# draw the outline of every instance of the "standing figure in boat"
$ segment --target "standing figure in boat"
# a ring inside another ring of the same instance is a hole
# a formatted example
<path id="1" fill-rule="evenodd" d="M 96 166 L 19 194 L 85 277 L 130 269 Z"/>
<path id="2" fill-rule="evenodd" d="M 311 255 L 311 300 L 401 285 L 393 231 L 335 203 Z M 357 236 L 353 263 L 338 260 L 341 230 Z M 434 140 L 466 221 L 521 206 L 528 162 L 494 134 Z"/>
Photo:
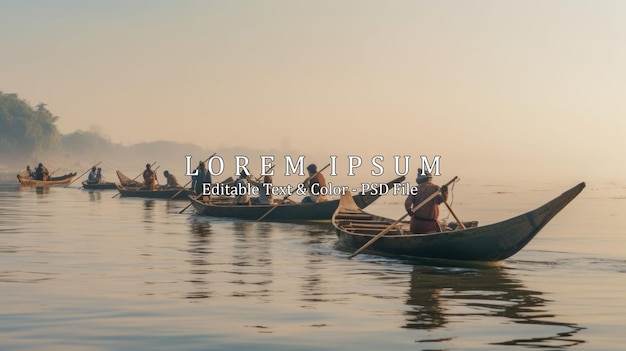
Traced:
<path id="1" fill-rule="evenodd" d="M 50 178 L 48 170 L 46 167 L 44 167 L 42 163 L 39 163 L 37 168 L 35 172 L 35 179 L 38 180 L 49 180 Z"/>
<path id="2" fill-rule="evenodd" d="M 150 164 L 146 164 L 146 168 L 143 173 L 144 185 L 144 187 L 154 191 L 157 185 L 157 176 L 155 172 L 151 169 L 151 165 Z"/>
<path id="3" fill-rule="evenodd" d="M 423 171 L 422 169 L 418 169 L 418 175 L 416 179 L 418 187 L 415 195 L 411 194 L 405 199 L 405 208 L 407 212 L 411 217 L 410 224 L 410 229 L 411 233 L 419 234 L 419 233 L 442 232 L 441 227 L 438 221 L 439 211 L 439 204 L 447 200 L 448 194 L 447 186 L 440 187 L 432 182 L 432 175 Z M 435 197 L 427 203 L 421 207 L 412 211 L 412 208 L 420 203 L 433 194 L 441 190 L 441 195 Z"/>
<path id="4" fill-rule="evenodd" d="M 309 174 L 309 179 L 305 180 L 304 187 L 309 191 L 309 195 L 302 199 L 302 203 L 313 203 L 318 202 L 327 201 L 327 198 L 325 194 L 320 194 L 321 188 L 326 187 L 327 184 L 323 175 L 317 172 L 317 167 L 314 163 L 307 166 L 307 170 Z"/>
<path id="5" fill-rule="evenodd" d="M 196 168 L 197 174 L 192 176 L 192 179 L 191 188 L 195 193 L 197 195 L 201 194 L 203 189 L 203 185 L 202 185 L 207 173 L 207 169 L 205 163 L 202 161 L 200 161 L 198 167 Z M 209 180 L 210 178 L 210 173 L 209 175 Z"/>

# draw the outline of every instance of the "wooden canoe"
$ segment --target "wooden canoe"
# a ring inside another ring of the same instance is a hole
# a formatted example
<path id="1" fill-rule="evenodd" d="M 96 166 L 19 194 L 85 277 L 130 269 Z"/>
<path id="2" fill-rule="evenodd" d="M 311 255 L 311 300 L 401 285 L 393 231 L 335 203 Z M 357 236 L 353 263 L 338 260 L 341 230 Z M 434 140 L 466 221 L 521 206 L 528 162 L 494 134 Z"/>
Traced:
<path id="1" fill-rule="evenodd" d="M 292 202 L 274 205 L 233 205 L 232 200 L 226 204 L 224 201 L 207 202 L 199 201 L 194 196 L 190 197 L 197 214 L 205 216 L 236 218 L 242 219 L 257 220 L 263 217 L 264 221 L 329 221 L 339 204 L 339 199 L 313 203 L 294 203 Z M 363 208 L 369 205 L 382 196 L 373 192 L 369 192 L 364 194 L 357 194 L 353 196 L 347 195 L 352 198 L 354 203 Z M 392 184 L 401 182 L 406 178 L 402 176 L 386 184 L 391 187 Z M 267 213 L 267 216 L 262 217 Z"/>
<path id="2" fill-rule="evenodd" d="M 401 222 L 398 226 L 371 244 L 366 251 L 386 255 L 473 261 L 498 261 L 503 260 L 517 253 L 534 238 L 537 233 L 560 211 L 584 189 L 586 183 L 580 183 L 537 209 L 503 221 L 488 225 L 473 227 L 438 233 L 420 234 L 410 234 L 408 221 Z M 353 251 L 358 249 L 379 233 L 396 221 L 364 212 L 348 197 L 341 197 L 340 205 L 335 212 L 332 220 L 340 245 Z"/>
<path id="3" fill-rule="evenodd" d="M 56 177 L 52 177 L 48 180 L 36 180 L 31 178 L 26 172 L 20 173 L 22 174 L 17 174 L 17 178 L 20 184 L 26 186 L 33 186 L 40 187 L 44 186 L 65 185 L 69 184 L 76 175 L 75 171 L 61 176 Z"/>
<path id="4" fill-rule="evenodd" d="M 91 190 L 104 190 L 117 189 L 116 183 L 110 182 L 93 183 L 89 183 L 86 181 L 82 181 L 82 186 L 84 189 Z"/>
<path id="5" fill-rule="evenodd" d="M 164 189 L 159 187 L 158 189 L 153 190 L 138 188 L 133 188 L 121 186 L 120 184 L 116 184 L 117 189 L 122 197 L 137 197 L 155 199 L 171 199 L 175 195 L 177 196 L 172 200 L 186 200 L 189 196 L 194 194 L 190 189 L 174 188 L 170 188 Z"/>

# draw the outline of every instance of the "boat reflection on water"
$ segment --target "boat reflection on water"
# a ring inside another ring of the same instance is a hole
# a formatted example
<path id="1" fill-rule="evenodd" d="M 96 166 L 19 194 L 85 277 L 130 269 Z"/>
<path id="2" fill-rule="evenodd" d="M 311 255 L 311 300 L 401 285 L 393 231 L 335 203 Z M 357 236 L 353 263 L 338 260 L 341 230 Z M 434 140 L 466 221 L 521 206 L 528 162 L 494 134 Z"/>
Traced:
<path id="1" fill-rule="evenodd" d="M 18 192 L 32 192 L 34 188 L 35 193 L 39 195 L 45 195 L 50 193 L 50 187 L 48 186 L 31 186 L 18 184 L 17 187 Z M 14 185 L 10 184 L 12 185 L 6 186 L 5 184 L 6 190 L 10 191 L 14 191 Z"/>
<path id="2" fill-rule="evenodd" d="M 210 265 L 209 256 L 215 252 L 211 248 L 211 240 L 213 232 L 210 221 L 191 221 L 191 236 L 188 241 L 189 245 L 189 252 L 190 256 L 189 263 L 191 264 L 190 271 L 190 278 L 187 282 L 191 283 L 193 288 L 187 292 L 185 298 L 193 300 L 196 299 L 202 299 L 211 297 L 208 277 L 207 276 L 210 272 Z"/>
<path id="3" fill-rule="evenodd" d="M 464 268 L 452 267 L 441 267 L 429 265 L 415 265 L 411 274 L 410 287 L 406 304 L 409 308 L 405 313 L 407 317 L 404 328 L 427 330 L 431 332 L 427 339 L 417 341 L 421 343 L 443 343 L 455 338 L 446 336 L 448 324 L 489 322 L 489 318 L 497 318 L 496 323 L 503 332 L 497 336 L 504 340 L 488 341 L 494 345 L 507 345 L 542 348 L 549 348 L 555 350 L 568 348 L 586 342 L 573 336 L 585 328 L 573 323 L 567 323 L 554 321 L 558 316 L 549 312 L 549 301 L 544 297 L 542 292 L 530 290 L 520 281 L 507 272 L 506 268 L 499 266 L 485 266 Z M 536 337 L 528 337 L 533 334 L 531 327 L 537 327 Z"/>
<path id="4" fill-rule="evenodd" d="M 49 194 L 50 190 L 50 187 L 44 186 L 37 186 L 36 188 L 35 186 L 36 192 L 39 195 Z"/>
<path id="5" fill-rule="evenodd" d="M 97 202 L 101 201 L 101 192 L 99 191 L 88 191 L 89 201 L 93 202 Z"/>

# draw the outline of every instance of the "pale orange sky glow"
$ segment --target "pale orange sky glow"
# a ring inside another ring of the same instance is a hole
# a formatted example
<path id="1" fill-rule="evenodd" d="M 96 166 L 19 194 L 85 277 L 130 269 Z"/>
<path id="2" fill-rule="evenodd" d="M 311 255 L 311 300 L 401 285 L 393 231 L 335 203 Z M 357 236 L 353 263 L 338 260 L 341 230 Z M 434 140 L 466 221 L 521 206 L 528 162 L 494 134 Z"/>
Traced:
<path id="1" fill-rule="evenodd" d="M 382 155 L 442 156 L 442 165 L 453 171 L 502 175 L 534 174 L 580 180 L 596 177 L 623 179 L 625 173 L 626 89 L 626 2 L 614 1 L 391 1 L 104 1 L 4 2 L 0 4 L 2 54 L 0 58 L 0 91 L 17 94 L 34 105 L 44 101 L 51 112 L 61 118 L 56 122 L 63 134 L 79 130 L 97 130 L 114 142 L 128 144 L 157 140 L 191 142 L 213 150 L 221 147 L 290 148 L 323 155 L 337 154 Z"/>

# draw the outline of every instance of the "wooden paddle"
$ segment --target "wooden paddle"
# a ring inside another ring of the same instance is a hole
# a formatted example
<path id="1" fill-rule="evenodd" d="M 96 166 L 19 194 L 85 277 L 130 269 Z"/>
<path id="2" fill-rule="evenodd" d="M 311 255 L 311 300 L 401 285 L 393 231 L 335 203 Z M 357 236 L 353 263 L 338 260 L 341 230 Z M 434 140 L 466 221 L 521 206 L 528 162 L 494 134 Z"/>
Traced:
<path id="1" fill-rule="evenodd" d="M 174 194 L 169 200 L 171 200 L 175 198 L 177 196 L 184 190 L 185 190 L 188 185 L 193 181 L 193 178 L 187 182 L 181 189 L 181 190 Z M 213 154 L 206 159 L 203 163 L 206 162 L 214 156 L 216 155 L 215 151 Z M 208 167 L 207 170 L 208 172 Z"/>
<path id="2" fill-rule="evenodd" d="M 55 173 L 61 169 L 61 168 L 62 167 L 58 168 L 48 174 L 49 177 L 50 175 L 50 177 Z"/>
<path id="3" fill-rule="evenodd" d="M 281 204 L 291 196 L 291 194 L 289 194 L 283 198 L 281 202 L 275 205 L 259 218 L 258 217 L 257 221 L 261 221 Z M 302 183 L 303 184 L 310 180 L 316 176 L 331 165 L 330 163 L 324 167 L 320 170 L 318 171 L 314 174 L 305 179 Z"/>
<path id="4" fill-rule="evenodd" d="M 142 172 L 132 179 L 131 182 L 135 181 L 135 180 L 143 174 L 143 170 Z M 115 197 L 120 195 L 121 193 L 118 192 L 118 193 L 111 197 L 114 198 L 115 198 Z M 151 164 L 151 168 L 152 167 L 157 163 L 156 161 Z M 119 184 L 122 185 L 123 187 L 123 184 Z M 157 168 L 158 170 L 158 167 Z M 155 170 L 156 172 L 156 169 Z"/>
<path id="5" fill-rule="evenodd" d="M 347 258 L 352 258 L 360 253 L 366 249 L 376 241 L 394 228 L 405 218 L 410 215 L 408 212 L 381 232 L 371 239 Z M 411 212 L 414 212 L 425 205 L 437 196 L 441 195 L 441 189 L 432 194 L 416 206 L 411 208 Z M 445 187 L 457 180 L 458 178 L 456 175 L 452 180 L 445 184 Z"/>
<path id="6" fill-rule="evenodd" d="M 453 216 L 461 228 L 462 229 L 466 229 L 465 225 L 463 223 L 458 217 L 452 209 L 450 205 L 446 202 L 448 201 L 444 201 L 444 203 L 449 211 Z"/>
<path id="7" fill-rule="evenodd" d="M 80 178 L 87 173 L 94 167 L 98 166 L 102 161 L 99 161 L 98 163 L 91 167 L 86 171 L 79 176 L 74 178 L 71 182 L 64 186 L 67 187 L 75 181 Z"/>

